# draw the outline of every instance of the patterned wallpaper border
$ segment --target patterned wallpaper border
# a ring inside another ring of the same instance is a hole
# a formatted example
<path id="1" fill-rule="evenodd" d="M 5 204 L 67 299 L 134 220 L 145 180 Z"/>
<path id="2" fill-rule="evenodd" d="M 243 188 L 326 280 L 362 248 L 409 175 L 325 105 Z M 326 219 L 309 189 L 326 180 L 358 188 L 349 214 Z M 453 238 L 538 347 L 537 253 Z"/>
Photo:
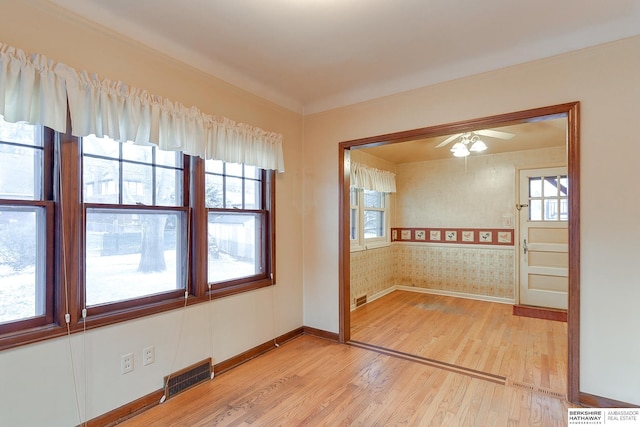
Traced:
<path id="1" fill-rule="evenodd" d="M 514 246 L 514 229 L 467 228 L 391 228 L 391 241 L 396 242 L 438 243 L 466 244 L 473 245 L 491 245 Z"/>

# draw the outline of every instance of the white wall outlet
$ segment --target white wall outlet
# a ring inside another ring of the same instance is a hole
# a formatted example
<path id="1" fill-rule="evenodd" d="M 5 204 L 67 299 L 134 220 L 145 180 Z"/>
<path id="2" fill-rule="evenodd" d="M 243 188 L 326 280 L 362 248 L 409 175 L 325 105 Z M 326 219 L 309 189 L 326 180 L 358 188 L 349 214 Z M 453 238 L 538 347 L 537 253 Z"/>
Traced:
<path id="1" fill-rule="evenodd" d="M 134 357 L 133 353 L 129 353 L 121 356 L 121 374 L 125 374 L 133 371 L 134 369 Z"/>
<path id="2" fill-rule="evenodd" d="M 154 346 L 148 346 L 143 349 L 143 365 L 145 366 L 151 364 L 155 362 L 155 350 Z"/>

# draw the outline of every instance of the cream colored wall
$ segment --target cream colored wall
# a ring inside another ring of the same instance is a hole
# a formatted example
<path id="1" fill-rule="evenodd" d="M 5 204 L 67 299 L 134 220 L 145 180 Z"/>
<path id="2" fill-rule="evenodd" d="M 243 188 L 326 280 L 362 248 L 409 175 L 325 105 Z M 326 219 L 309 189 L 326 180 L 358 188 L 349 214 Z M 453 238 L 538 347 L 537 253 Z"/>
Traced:
<path id="1" fill-rule="evenodd" d="M 304 325 L 338 332 L 338 144 L 342 141 L 574 101 L 581 101 L 581 306 L 580 369 L 581 391 L 640 405 L 640 341 L 630 337 L 627 330 L 640 323 L 640 288 L 635 267 L 638 262 L 637 242 L 640 238 L 637 216 L 640 206 L 636 185 L 640 180 L 640 171 L 637 167 L 640 147 L 633 136 L 640 133 L 640 54 L 640 37 L 449 82 L 305 117 L 304 160 L 305 167 L 304 268 Z"/>
<path id="2" fill-rule="evenodd" d="M 190 106 L 196 106 L 206 113 L 223 116 L 283 134 L 286 172 L 276 177 L 277 283 L 275 287 L 250 292 L 179 310 L 101 328 L 73 336 L 71 340 L 76 368 L 75 379 L 80 402 L 80 416 L 77 409 L 67 338 L 50 340 L 0 352 L 0 426 L 67 426 L 80 424 L 81 418 L 93 418 L 161 388 L 164 375 L 210 356 L 218 363 L 303 325 L 302 298 L 302 117 L 120 37 L 89 25 L 40 0 L 25 2 L 0 0 L 0 42 L 31 52 L 42 53 L 57 61 L 144 89 Z M 133 351 L 135 371 L 120 376 L 120 355 Z M 156 363 L 142 367 L 142 347 L 155 345 Z"/>
<path id="3" fill-rule="evenodd" d="M 551 148 L 512 152 L 489 155 L 470 156 L 466 159 L 458 158 L 398 164 L 396 178 L 398 192 L 396 198 L 396 227 L 423 227 L 498 228 L 503 227 L 504 215 L 511 215 L 512 221 L 516 218 L 516 169 L 537 166 L 566 164 L 566 147 Z"/>

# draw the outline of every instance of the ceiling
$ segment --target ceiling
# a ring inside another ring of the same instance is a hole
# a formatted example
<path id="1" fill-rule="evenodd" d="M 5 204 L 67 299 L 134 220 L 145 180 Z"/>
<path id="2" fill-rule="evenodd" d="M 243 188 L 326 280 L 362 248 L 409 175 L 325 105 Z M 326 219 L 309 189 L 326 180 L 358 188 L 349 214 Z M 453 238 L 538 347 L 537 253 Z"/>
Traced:
<path id="1" fill-rule="evenodd" d="M 51 3 L 184 62 L 291 110 L 308 114 L 537 59 L 640 34 L 640 0 L 539 0 L 526 2 L 509 0 L 216 0 L 49 0 Z"/>
<path id="2" fill-rule="evenodd" d="M 477 156 L 560 146 L 566 147 L 567 139 L 567 117 L 536 121 L 532 121 L 508 126 L 492 127 L 491 130 L 501 131 L 513 134 L 513 137 L 507 140 L 483 136 L 479 137 L 487 144 L 487 150 L 480 153 L 472 153 L 469 158 Z M 393 163 L 398 164 L 454 158 L 450 150 L 452 146 L 457 140 L 451 142 L 443 147 L 437 148 L 436 146 L 447 139 L 447 135 L 433 138 L 428 138 L 393 144 L 370 147 L 355 148 L 377 157 Z"/>

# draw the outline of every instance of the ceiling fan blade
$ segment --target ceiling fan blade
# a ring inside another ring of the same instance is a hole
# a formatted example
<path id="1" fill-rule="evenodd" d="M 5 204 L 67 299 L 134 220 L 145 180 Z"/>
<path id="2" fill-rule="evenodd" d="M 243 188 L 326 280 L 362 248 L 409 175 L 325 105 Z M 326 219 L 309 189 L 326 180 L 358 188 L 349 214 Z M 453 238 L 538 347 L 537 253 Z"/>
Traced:
<path id="1" fill-rule="evenodd" d="M 511 133 L 499 131 L 488 129 L 484 130 L 478 130 L 473 132 L 477 134 L 484 136 L 502 139 L 510 139 L 514 137 L 516 135 Z"/>
<path id="2" fill-rule="evenodd" d="M 439 148 L 443 147 L 451 142 L 463 134 L 454 134 L 456 135 L 452 135 L 437 145 L 435 148 Z"/>

